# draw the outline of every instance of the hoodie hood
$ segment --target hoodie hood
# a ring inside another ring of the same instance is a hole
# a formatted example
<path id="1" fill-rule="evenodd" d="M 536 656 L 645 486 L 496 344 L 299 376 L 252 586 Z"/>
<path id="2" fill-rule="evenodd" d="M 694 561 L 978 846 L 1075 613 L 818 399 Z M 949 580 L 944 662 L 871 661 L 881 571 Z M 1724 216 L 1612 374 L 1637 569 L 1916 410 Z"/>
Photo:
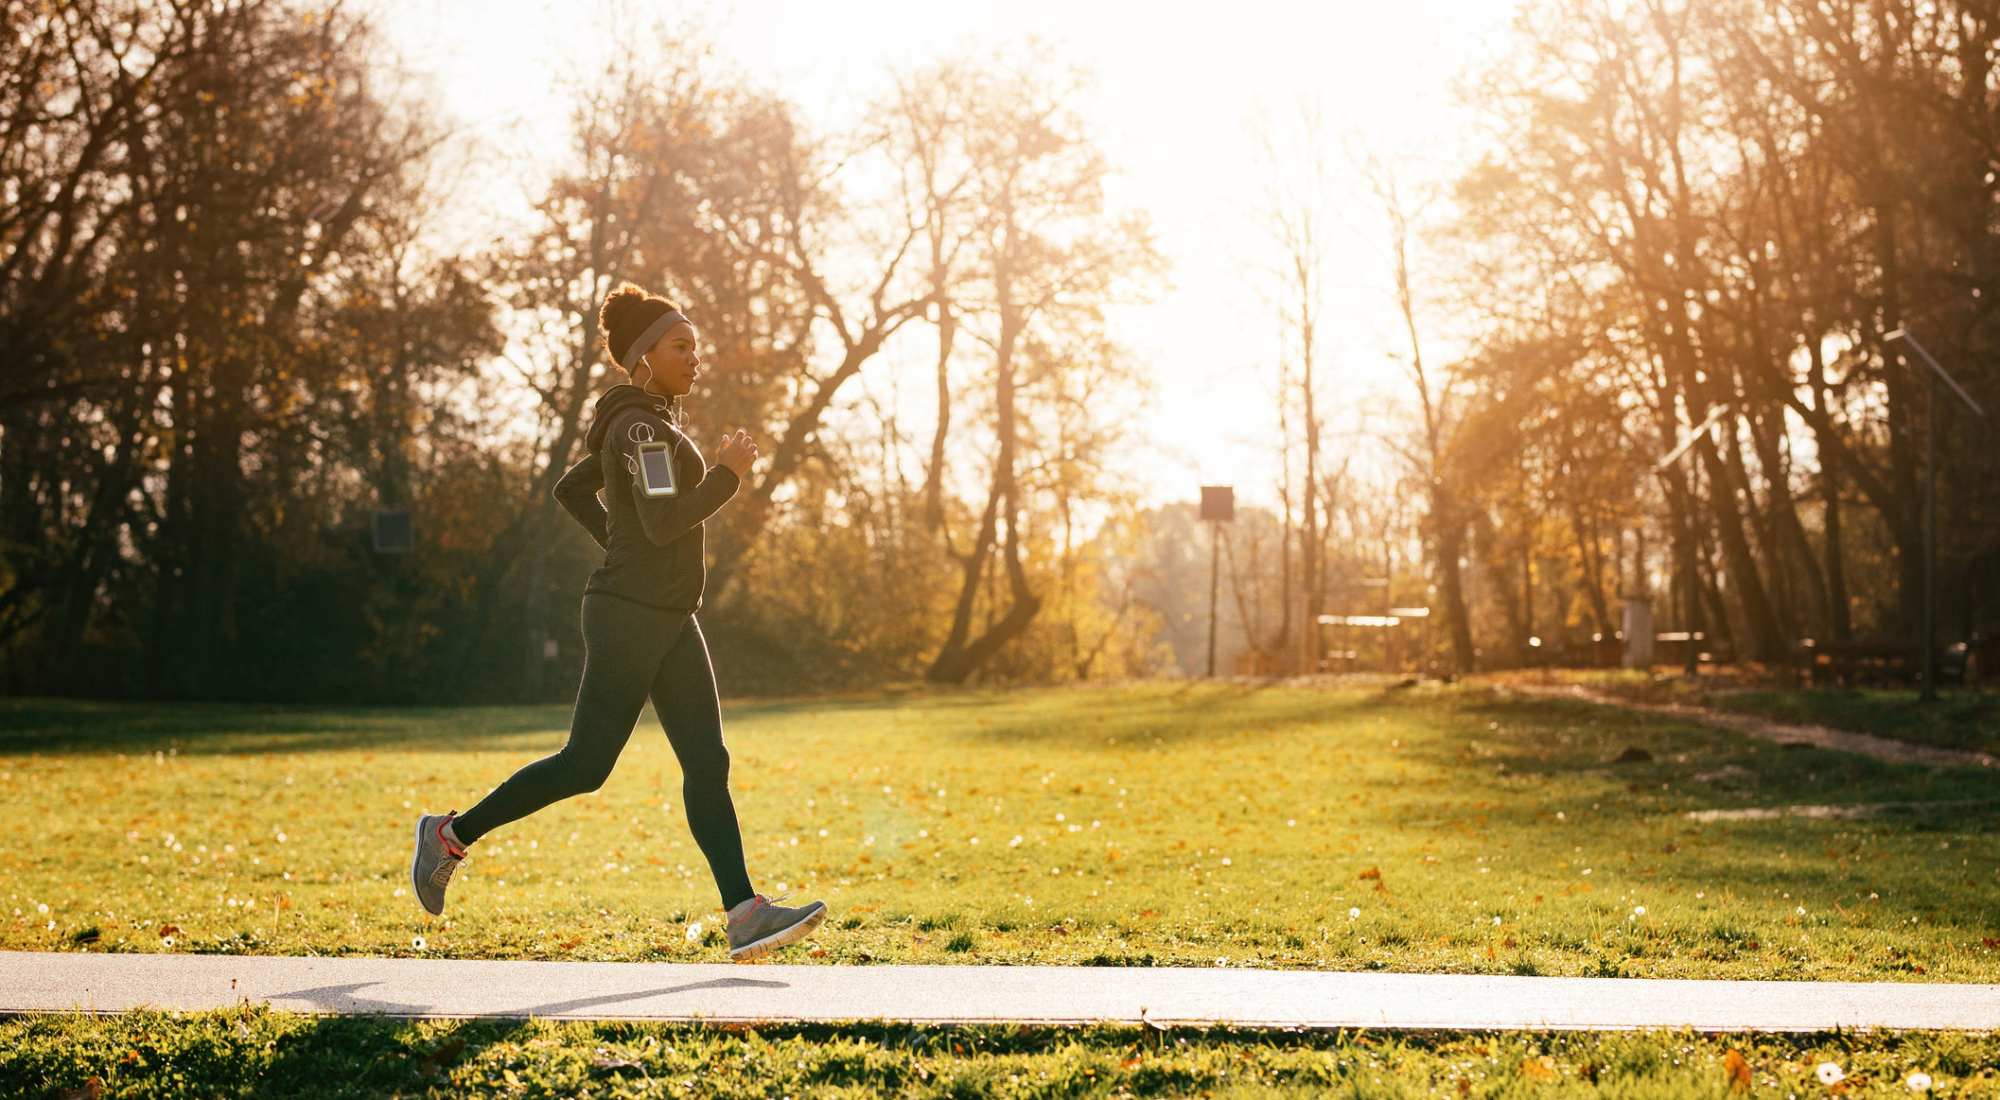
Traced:
<path id="1" fill-rule="evenodd" d="M 617 384 L 600 396 L 594 405 L 593 419 L 586 433 L 586 444 L 593 453 L 601 449 L 608 426 L 617 413 L 632 407 L 642 407 L 664 418 L 667 410 L 667 399 L 656 397 L 633 384 Z"/>

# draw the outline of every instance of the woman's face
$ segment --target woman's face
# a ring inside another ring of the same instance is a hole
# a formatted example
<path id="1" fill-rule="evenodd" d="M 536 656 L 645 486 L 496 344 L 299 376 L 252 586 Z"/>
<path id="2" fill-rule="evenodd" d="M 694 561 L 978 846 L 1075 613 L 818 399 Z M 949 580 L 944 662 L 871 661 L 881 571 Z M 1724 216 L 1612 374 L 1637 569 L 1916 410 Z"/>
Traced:
<path id="1" fill-rule="evenodd" d="M 633 372 L 635 381 L 647 392 L 656 396 L 669 398 L 687 395 L 699 377 L 700 357 L 696 349 L 697 333 L 692 323 L 680 322 L 669 328 L 646 353 Z"/>

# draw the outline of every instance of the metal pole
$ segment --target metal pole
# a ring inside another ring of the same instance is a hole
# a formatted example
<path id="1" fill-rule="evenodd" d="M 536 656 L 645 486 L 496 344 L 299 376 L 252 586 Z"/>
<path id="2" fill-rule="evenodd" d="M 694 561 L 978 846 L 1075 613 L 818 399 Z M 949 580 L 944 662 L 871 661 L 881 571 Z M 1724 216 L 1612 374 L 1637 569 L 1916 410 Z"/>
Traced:
<path id="1" fill-rule="evenodd" d="M 1684 628 L 1686 649 L 1684 664 L 1684 675 L 1692 679 L 1698 675 L 1698 651 L 1695 636 L 1700 621 L 1699 584 L 1696 543 L 1693 519 L 1691 513 L 1686 522 L 1686 544 L 1683 555 L 1684 565 L 1685 609 L 1686 623 Z M 1692 490 L 1688 508 L 1692 512 Z"/>
<path id="2" fill-rule="evenodd" d="M 1884 343 L 1905 342 L 1929 369 L 1926 417 L 1926 460 L 1923 545 L 1924 565 L 1922 622 L 1923 678 L 1921 697 L 1924 701 L 1935 701 L 1938 670 L 1935 624 L 1936 432 L 1937 383 L 1942 380 L 1975 415 L 1985 419 L 1985 411 L 1906 329 L 1899 328 L 1884 335 Z"/>
<path id="3" fill-rule="evenodd" d="M 1209 603 L 1210 625 L 1208 644 L 1208 678 L 1214 678 L 1216 674 L 1216 628 L 1218 593 L 1219 549 L 1219 522 L 1211 521 L 1212 557 L 1210 599 Z"/>
<path id="4" fill-rule="evenodd" d="M 1935 590 L 1936 544 L 1936 483 L 1937 451 L 1936 410 L 1938 394 L 1937 378 L 1932 376 L 1927 387 L 1926 430 L 1926 478 L 1925 492 L 1923 609 L 1922 614 L 1922 701 L 1937 700 L 1938 665 L 1935 628 L 1936 609 Z"/>

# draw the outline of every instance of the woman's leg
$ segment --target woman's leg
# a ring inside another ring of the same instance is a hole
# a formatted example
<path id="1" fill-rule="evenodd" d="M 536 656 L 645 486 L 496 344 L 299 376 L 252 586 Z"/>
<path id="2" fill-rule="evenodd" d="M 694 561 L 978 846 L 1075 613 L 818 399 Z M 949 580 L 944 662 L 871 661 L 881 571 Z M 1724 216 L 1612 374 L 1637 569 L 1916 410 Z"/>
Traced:
<path id="1" fill-rule="evenodd" d="M 728 786 L 730 757 L 723 741 L 717 691 L 709 654 L 697 621 L 690 615 L 687 629 L 682 631 L 660 665 L 652 687 L 651 698 L 683 771 L 683 801 L 692 832 L 709 865 L 727 910 L 753 896 L 745 865 L 739 827 Z"/>
<path id="2" fill-rule="evenodd" d="M 586 655 L 568 741 L 559 752 L 524 766 L 473 807 L 452 821 L 451 832 L 466 846 L 497 827 L 526 816 L 560 799 L 597 790 L 609 775 L 634 726 L 664 655 L 685 615 L 659 611 L 613 596 L 594 594 L 583 598 L 582 615 Z"/>

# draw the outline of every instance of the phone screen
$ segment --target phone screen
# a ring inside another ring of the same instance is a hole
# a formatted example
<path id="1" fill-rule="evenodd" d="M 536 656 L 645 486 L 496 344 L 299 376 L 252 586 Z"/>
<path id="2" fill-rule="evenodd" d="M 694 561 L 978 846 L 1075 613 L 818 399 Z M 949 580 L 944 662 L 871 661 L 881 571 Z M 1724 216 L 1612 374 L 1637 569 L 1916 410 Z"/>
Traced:
<path id="1" fill-rule="evenodd" d="M 642 446 L 639 456 L 644 487 L 647 494 L 653 496 L 667 496 L 676 493 L 670 453 L 666 445 Z"/>

